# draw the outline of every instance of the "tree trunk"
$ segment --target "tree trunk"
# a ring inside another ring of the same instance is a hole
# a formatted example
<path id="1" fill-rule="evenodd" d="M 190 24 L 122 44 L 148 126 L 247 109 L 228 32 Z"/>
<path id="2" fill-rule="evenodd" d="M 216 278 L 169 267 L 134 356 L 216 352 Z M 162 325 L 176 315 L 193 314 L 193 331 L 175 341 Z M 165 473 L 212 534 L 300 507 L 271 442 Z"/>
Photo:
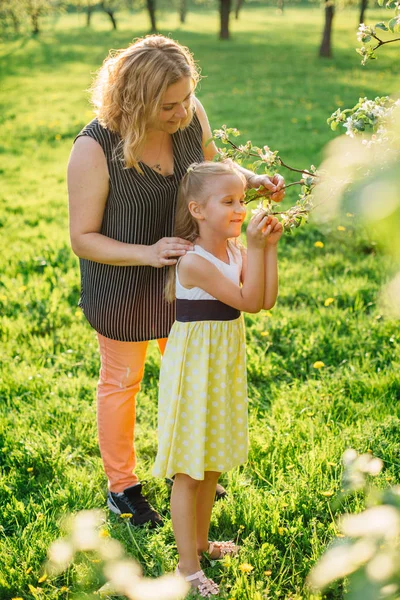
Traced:
<path id="1" fill-rule="evenodd" d="M 334 16 L 334 6 L 332 0 L 325 0 L 325 22 L 322 40 L 319 51 L 319 57 L 331 57 L 331 42 L 332 24 Z"/>
<path id="2" fill-rule="evenodd" d="M 117 23 L 114 14 L 114 12 L 110 9 L 103 6 L 103 8 L 104 12 L 108 15 L 112 23 L 113 29 L 116 30 L 117 30 Z"/>
<path id="3" fill-rule="evenodd" d="M 10 11 L 12 12 L 10 14 L 13 25 L 14 31 L 17 35 L 18 34 L 20 30 L 20 22 L 17 16 L 14 11 Z"/>
<path id="4" fill-rule="evenodd" d="M 220 39 L 225 40 L 230 39 L 229 28 L 229 20 L 231 8 L 231 0 L 220 0 Z"/>
<path id="5" fill-rule="evenodd" d="M 184 24 L 186 20 L 187 10 L 187 0 L 180 0 L 179 13 L 180 19 L 180 23 L 183 24 Z"/>
<path id="6" fill-rule="evenodd" d="M 34 11 L 31 14 L 32 35 L 37 35 L 40 33 L 39 24 L 39 16 L 38 12 Z"/>
<path id="7" fill-rule="evenodd" d="M 278 0 L 278 9 L 280 10 L 282 15 L 284 14 L 284 0 Z"/>
<path id="8" fill-rule="evenodd" d="M 236 0 L 235 15 L 235 19 L 238 20 L 239 18 L 240 11 L 244 3 L 244 0 Z"/>
<path id="9" fill-rule="evenodd" d="M 92 6 L 89 2 L 87 5 L 87 11 L 86 26 L 89 27 L 90 27 L 92 14 L 94 10 L 94 6 Z"/>
<path id="10" fill-rule="evenodd" d="M 155 15 L 156 7 L 156 0 L 146 0 L 147 7 L 150 19 L 151 25 L 151 32 L 154 33 L 157 31 L 156 22 L 156 13 Z"/>
<path id="11" fill-rule="evenodd" d="M 360 7 L 360 11 L 359 22 L 360 24 L 365 22 L 365 12 L 367 8 L 368 2 L 368 0 L 361 0 Z"/>

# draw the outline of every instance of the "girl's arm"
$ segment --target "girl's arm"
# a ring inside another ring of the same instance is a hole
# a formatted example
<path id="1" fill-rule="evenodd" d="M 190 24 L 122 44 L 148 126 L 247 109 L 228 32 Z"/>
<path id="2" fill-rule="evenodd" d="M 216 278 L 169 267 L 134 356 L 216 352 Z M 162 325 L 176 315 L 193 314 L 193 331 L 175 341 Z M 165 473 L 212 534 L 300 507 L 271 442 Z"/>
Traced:
<path id="1" fill-rule="evenodd" d="M 275 305 L 278 293 L 278 273 L 277 250 L 277 245 L 282 234 L 283 228 L 276 218 L 269 217 L 269 223 L 271 227 L 271 232 L 267 239 L 266 246 L 264 252 L 264 296 L 262 309 L 269 310 Z M 241 248 L 242 258 L 242 282 L 244 282 L 246 278 L 247 266 L 247 253 L 246 248 Z"/>
<path id="2" fill-rule="evenodd" d="M 222 274 L 215 265 L 202 257 L 194 254 L 188 254 L 181 259 L 179 265 L 179 279 L 182 285 L 187 288 L 198 287 L 224 303 L 239 310 L 252 313 L 259 312 L 263 306 L 264 296 L 264 282 L 265 274 L 264 259 L 266 239 L 271 231 L 270 226 L 266 224 L 268 216 L 259 212 L 251 220 L 247 228 L 247 237 L 248 243 L 246 277 L 245 281 L 241 287 Z"/>
<path id="3" fill-rule="evenodd" d="M 192 244 L 179 238 L 163 238 L 155 244 L 150 246 L 125 243 L 111 238 L 100 233 L 109 190 L 109 177 L 106 159 L 103 151 L 99 144 L 90 137 L 83 136 L 78 138 L 73 147 L 68 166 L 68 180 L 71 246 L 74 253 L 78 256 L 99 263 L 121 266 L 149 265 L 155 267 L 161 267 L 175 264 L 178 257 L 192 249 Z"/>
<path id="4" fill-rule="evenodd" d="M 238 164 L 234 163 L 236 169 L 243 173 L 246 178 L 248 188 L 257 188 L 262 186 L 271 191 L 272 195 L 271 197 L 274 202 L 278 202 L 282 201 L 285 195 L 284 186 L 284 179 L 281 175 L 277 174 L 270 178 L 266 175 L 258 175 L 251 171 L 246 169 Z M 196 113 L 202 126 L 203 138 L 203 152 L 206 161 L 213 161 L 215 156 L 218 154 L 218 150 L 213 140 L 207 143 L 212 137 L 211 129 L 206 112 L 200 101 L 195 96 Z"/>

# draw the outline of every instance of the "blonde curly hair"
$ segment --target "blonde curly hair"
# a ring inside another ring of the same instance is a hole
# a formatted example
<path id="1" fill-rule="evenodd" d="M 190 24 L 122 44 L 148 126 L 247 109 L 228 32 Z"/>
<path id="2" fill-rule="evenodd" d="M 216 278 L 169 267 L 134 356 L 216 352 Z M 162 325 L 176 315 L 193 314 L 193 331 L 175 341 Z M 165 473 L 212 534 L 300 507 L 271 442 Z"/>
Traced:
<path id="1" fill-rule="evenodd" d="M 133 167 L 142 173 L 138 162 L 145 139 L 146 128 L 148 124 L 157 118 L 164 95 L 168 87 L 183 78 L 191 77 L 194 92 L 200 77 L 199 71 L 189 50 L 175 41 L 162 35 L 150 35 L 137 40 L 125 49 L 111 51 L 99 70 L 91 88 L 92 100 L 99 122 L 110 130 L 120 135 L 125 168 Z M 193 118 L 194 106 L 193 97 L 187 112 L 187 117 L 181 124 L 181 129 L 187 128 Z"/>

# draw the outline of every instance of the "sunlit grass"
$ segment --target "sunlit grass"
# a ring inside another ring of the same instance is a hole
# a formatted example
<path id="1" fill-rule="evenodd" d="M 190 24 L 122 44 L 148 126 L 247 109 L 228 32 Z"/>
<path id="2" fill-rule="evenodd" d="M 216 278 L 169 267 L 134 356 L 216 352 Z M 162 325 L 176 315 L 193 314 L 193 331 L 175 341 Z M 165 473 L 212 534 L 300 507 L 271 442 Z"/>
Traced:
<path id="1" fill-rule="evenodd" d="M 0 286 L 1 383 L 0 456 L 0 598 L 65 598 L 82 566 L 54 580 L 39 581 L 47 547 L 60 533 L 60 519 L 68 512 L 104 506 L 105 481 L 97 445 L 94 398 L 99 365 L 95 336 L 78 311 L 79 277 L 77 260 L 69 250 L 65 171 L 73 138 L 92 116 L 85 91 L 109 48 L 123 47 L 148 29 L 146 14 L 120 15 L 118 32 L 112 32 L 105 16 L 95 14 L 92 31 L 84 28 L 84 15 L 63 15 L 37 39 L 22 38 L 1 43 L 1 161 L 0 220 L 2 247 Z M 211 538 L 238 539 L 243 548 L 239 559 L 207 567 L 208 572 L 222 583 L 222 598 L 261 600 L 262 596 L 297 599 L 308 596 L 303 586 L 306 574 L 336 530 L 330 500 L 340 488 L 340 456 L 346 447 L 373 451 L 385 461 L 386 468 L 378 480 L 381 485 L 400 481 L 398 324 L 382 316 L 377 297 L 392 268 L 352 215 L 328 226 L 311 225 L 282 241 L 280 253 L 281 293 L 275 310 L 247 317 L 251 444 L 249 464 L 223 477 L 230 498 L 214 508 Z M 355 47 L 356 12 L 339 12 L 335 20 L 334 59 L 322 62 L 316 57 L 323 20 L 321 9 L 288 9 L 283 18 L 272 8 L 244 10 L 240 20 L 232 23 L 232 43 L 217 41 L 217 13 L 189 13 L 187 24 L 179 28 L 176 15 L 160 15 L 160 29 L 192 48 L 205 76 L 198 93 L 215 128 L 225 123 L 243 130 L 244 138 L 279 149 L 288 162 L 303 168 L 319 161 L 324 144 L 332 137 L 325 120 L 337 106 L 353 106 L 360 95 L 378 96 L 396 90 L 395 54 L 383 48 L 377 62 L 362 68 Z M 168 488 L 150 475 L 156 449 L 156 409 L 159 357 L 152 343 L 138 405 L 137 445 L 140 477 L 146 479 L 149 498 L 167 519 L 161 531 L 134 530 L 140 553 L 132 544 L 124 525 L 110 515 L 109 529 L 142 564 L 147 575 L 156 575 L 174 568 L 176 555 L 168 510 Z M 346 508 L 360 510 L 364 500 L 360 494 Z M 328 597 L 341 598 L 339 586 Z M 296 197 L 293 187 L 288 202 Z"/>

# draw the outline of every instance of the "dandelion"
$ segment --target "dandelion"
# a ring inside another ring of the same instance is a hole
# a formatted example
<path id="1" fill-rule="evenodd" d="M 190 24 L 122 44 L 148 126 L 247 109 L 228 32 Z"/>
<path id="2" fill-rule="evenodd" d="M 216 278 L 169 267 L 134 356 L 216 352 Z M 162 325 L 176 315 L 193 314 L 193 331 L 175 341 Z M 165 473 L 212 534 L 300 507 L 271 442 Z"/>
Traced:
<path id="1" fill-rule="evenodd" d="M 325 367 L 325 363 L 322 361 L 316 361 L 313 365 L 314 368 L 320 370 L 318 369 L 323 369 L 321 368 Z"/>
<path id="2" fill-rule="evenodd" d="M 67 586 L 63 586 L 60 588 L 60 592 L 63 593 L 65 593 L 69 591 L 69 588 Z"/>
<path id="3" fill-rule="evenodd" d="M 268 332 L 266 331 L 262 331 L 260 335 L 263 337 L 264 337 L 268 336 Z"/>
<path id="4" fill-rule="evenodd" d="M 25 285 L 21 285 L 23 286 L 20 286 L 18 290 L 19 292 L 23 292 L 26 291 L 27 287 Z"/>
<path id="5" fill-rule="evenodd" d="M 33 568 L 31 565 L 25 572 L 26 574 L 30 574 L 32 572 Z"/>
<path id="6" fill-rule="evenodd" d="M 284 536 L 285 531 L 286 531 L 284 527 L 279 527 L 278 530 L 278 534 L 282 536 L 283 534 Z"/>
<path id="7" fill-rule="evenodd" d="M 344 534 L 350 537 L 358 537 L 367 536 L 379 538 L 394 539 L 400 534 L 400 518 L 398 510 L 392 506 L 375 506 L 355 515 L 347 515 L 341 519 L 341 529 Z"/>
<path id="8" fill-rule="evenodd" d="M 27 470 L 28 474 L 29 473 L 33 472 L 33 467 L 28 467 Z"/>
<path id="9" fill-rule="evenodd" d="M 254 568 L 251 564 L 247 563 L 241 563 L 243 564 L 239 565 L 239 568 L 242 573 L 250 573 L 252 572 Z"/>
<path id="10" fill-rule="evenodd" d="M 38 583 L 42 583 L 46 581 L 48 577 L 48 576 L 46 573 L 44 574 L 38 579 Z"/>
<path id="11" fill-rule="evenodd" d="M 322 496 L 327 497 L 332 497 L 334 495 L 334 491 L 330 490 L 326 491 L 324 491 L 320 492 Z"/>
<path id="12" fill-rule="evenodd" d="M 40 591 L 40 588 L 37 588 L 30 584 L 28 584 L 29 591 L 35 596 L 36 596 L 38 591 Z"/>
<path id="13" fill-rule="evenodd" d="M 334 301 L 334 298 L 330 297 L 328 298 L 324 301 L 324 306 L 327 307 L 331 305 Z"/>
<path id="14" fill-rule="evenodd" d="M 339 225 L 337 228 L 338 231 L 342 231 L 341 232 L 346 230 L 346 227 Z"/>
<path id="15" fill-rule="evenodd" d="M 316 241 L 314 245 L 317 248 L 322 248 L 324 247 L 324 243 L 321 241 Z"/>
<path id="16" fill-rule="evenodd" d="M 131 518 L 132 518 L 133 515 L 130 513 L 122 513 L 120 516 L 121 519 L 127 519 L 127 520 Z"/>
<path id="17" fill-rule="evenodd" d="M 109 532 L 107 529 L 101 529 L 99 533 L 99 536 L 103 538 L 105 538 L 110 537 L 110 533 Z"/>
<path id="18" fill-rule="evenodd" d="M 55 136 L 55 140 L 59 141 L 61 140 L 61 136 L 60 134 L 56 134 Z"/>
<path id="19" fill-rule="evenodd" d="M 265 576 L 268 577 L 272 575 L 272 570 L 266 570 L 264 573 Z"/>

